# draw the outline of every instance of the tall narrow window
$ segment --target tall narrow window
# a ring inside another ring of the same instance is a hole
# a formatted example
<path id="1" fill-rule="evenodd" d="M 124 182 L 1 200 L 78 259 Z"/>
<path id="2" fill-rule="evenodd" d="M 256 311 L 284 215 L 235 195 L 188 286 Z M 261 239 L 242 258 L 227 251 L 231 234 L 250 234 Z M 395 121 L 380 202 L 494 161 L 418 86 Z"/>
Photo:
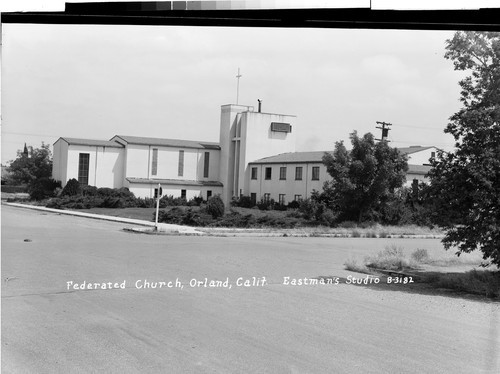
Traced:
<path id="1" fill-rule="evenodd" d="M 211 190 L 207 190 L 207 201 L 209 200 L 212 195 L 212 191 Z"/>
<path id="2" fill-rule="evenodd" d="M 80 153 L 79 156 L 78 178 L 78 180 L 79 184 L 88 185 L 89 169 L 89 164 L 90 154 L 86 153 Z"/>
<path id="3" fill-rule="evenodd" d="M 301 167 L 296 167 L 295 172 L 295 180 L 302 180 L 302 172 L 303 168 Z"/>
<path id="4" fill-rule="evenodd" d="M 285 196 L 287 195 L 283 194 L 279 194 L 279 203 L 280 205 L 284 205 L 285 203 Z"/>
<path id="5" fill-rule="evenodd" d="M 320 167 L 318 166 L 314 167 L 312 167 L 312 180 L 319 180 L 319 175 Z"/>
<path id="6" fill-rule="evenodd" d="M 265 172 L 265 179 L 267 180 L 271 180 L 272 172 L 272 168 L 270 167 L 266 167 Z"/>
<path id="7" fill-rule="evenodd" d="M 181 189 L 181 198 L 186 199 L 186 196 L 187 194 L 185 189 Z"/>
<path id="8" fill-rule="evenodd" d="M 153 147 L 152 154 L 152 160 L 151 175 L 155 176 L 157 175 L 158 157 L 158 149 L 154 148 Z"/>
<path id="9" fill-rule="evenodd" d="M 280 180 L 286 180 L 286 174 L 287 168 L 285 167 L 280 167 Z"/>
<path id="10" fill-rule="evenodd" d="M 209 152 L 205 152 L 204 157 L 204 178 L 208 178 L 209 176 L 209 164 L 210 154 Z"/>
<path id="11" fill-rule="evenodd" d="M 179 153 L 178 170 L 178 176 L 183 176 L 184 166 L 184 150 L 180 150 Z"/>

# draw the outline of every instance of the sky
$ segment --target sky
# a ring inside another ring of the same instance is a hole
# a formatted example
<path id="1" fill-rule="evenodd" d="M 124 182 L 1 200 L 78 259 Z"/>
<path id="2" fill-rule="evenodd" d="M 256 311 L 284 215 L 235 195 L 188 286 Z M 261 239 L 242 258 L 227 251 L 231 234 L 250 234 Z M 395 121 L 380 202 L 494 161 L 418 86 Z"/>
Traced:
<path id="1" fill-rule="evenodd" d="M 2 165 L 14 159 L 25 143 L 34 147 L 54 143 L 60 136 L 108 140 L 116 134 L 207 141 L 219 141 L 220 105 L 236 103 L 238 67 L 241 73 L 239 88 L 239 104 L 257 106 L 257 100 L 262 99 L 262 112 L 296 115 L 297 151 L 314 151 L 333 150 L 335 142 L 343 140 L 349 148 L 349 134 L 356 130 L 360 135 L 371 132 L 379 138 L 378 120 L 392 123 L 389 139 L 394 147 L 405 147 L 413 145 L 432 146 L 452 150 L 453 137 L 443 133 L 449 117 L 460 108 L 458 82 L 465 74 L 453 70 L 452 62 L 444 58 L 446 40 L 454 36 L 452 31 L 362 30 L 352 29 L 234 28 L 176 26 L 46 25 L 24 24 L 2 24 L 2 140 Z"/>

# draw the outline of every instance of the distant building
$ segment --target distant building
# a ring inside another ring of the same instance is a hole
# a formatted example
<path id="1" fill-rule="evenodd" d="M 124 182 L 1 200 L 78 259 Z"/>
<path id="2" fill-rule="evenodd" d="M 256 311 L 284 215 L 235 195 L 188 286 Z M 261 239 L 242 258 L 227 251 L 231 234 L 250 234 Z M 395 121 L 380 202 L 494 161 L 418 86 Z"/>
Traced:
<path id="1" fill-rule="evenodd" d="M 295 134 L 296 116 L 290 115 L 256 112 L 253 107 L 229 104 L 221 107 L 220 135 L 218 143 L 117 135 L 108 140 L 80 139 L 61 137 L 54 144 L 53 178 L 62 182 L 63 186 L 69 179 L 74 178 L 86 185 L 115 188 L 126 187 L 138 197 L 153 197 L 158 184 L 162 186 L 163 194 L 189 199 L 198 195 L 206 199 L 215 194 L 221 194 L 226 204 L 235 196 L 249 196 L 255 201 L 270 199 L 284 203 L 309 197 L 313 190 L 321 190 L 323 183 L 330 178 L 322 161 L 323 152 L 295 152 Z M 436 148 L 415 146 L 399 150 L 410 157 L 410 168 L 407 179 L 409 184 L 415 179 L 424 180 L 429 167 L 425 165 Z"/>

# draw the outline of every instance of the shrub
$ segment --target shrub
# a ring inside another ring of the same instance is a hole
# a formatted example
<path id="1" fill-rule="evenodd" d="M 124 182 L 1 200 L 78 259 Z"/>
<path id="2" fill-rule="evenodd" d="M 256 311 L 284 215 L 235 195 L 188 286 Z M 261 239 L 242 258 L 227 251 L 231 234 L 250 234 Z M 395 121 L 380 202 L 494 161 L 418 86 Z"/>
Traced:
<path id="1" fill-rule="evenodd" d="M 356 259 L 354 258 L 349 258 L 344 264 L 345 269 L 351 271 L 353 271 L 361 273 L 369 273 L 369 270 L 364 265 L 360 265 L 358 264 Z"/>
<path id="2" fill-rule="evenodd" d="M 211 224 L 211 226 L 222 227 L 226 227 L 247 228 L 253 226 L 256 222 L 255 216 L 253 214 L 249 214 L 243 215 L 235 211 L 230 212 L 232 213 L 227 214 Z"/>
<path id="3" fill-rule="evenodd" d="M 174 198 L 173 195 L 164 195 L 160 200 L 160 208 L 164 208 L 172 206 L 187 206 L 188 204 L 187 200 L 186 199 L 182 197 L 178 197 Z"/>
<path id="4" fill-rule="evenodd" d="M 298 209 L 300 205 L 300 201 L 294 200 L 290 202 L 289 202 L 287 206 L 288 209 Z"/>
<path id="5" fill-rule="evenodd" d="M 255 206 L 250 196 L 242 196 L 238 198 L 234 196 L 231 202 L 231 206 L 246 208 L 251 208 Z"/>
<path id="6" fill-rule="evenodd" d="M 361 235 L 360 231 L 356 230 L 354 230 L 351 232 L 351 236 L 354 238 L 358 238 L 362 236 Z"/>
<path id="7" fill-rule="evenodd" d="M 273 209 L 279 211 L 286 211 L 287 209 L 287 205 L 283 204 L 274 204 Z"/>
<path id="8" fill-rule="evenodd" d="M 72 178 L 67 182 L 61 193 L 61 196 L 71 196 L 80 195 L 81 193 L 81 188 L 80 184 L 76 179 Z"/>
<path id="9" fill-rule="evenodd" d="M 98 195 L 98 188 L 94 186 L 84 185 L 81 186 L 81 192 L 83 196 L 94 196 Z"/>
<path id="10" fill-rule="evenodd" d="M 405 256 L 402 248 L 392 245 L 385 248 L 384 251 L 379 252 L 375 257 L 367 258 L 366 261 L 366 266 L 369 267 L 388 270 L 402 270 L 406 268 L 412 268 L 413 264 Z"/>
<path id="11" fill-rule="evenodd" d="M 75 184 L 70 180 L 61 193 L 60 198 L 50 200 L 46 207 L 56 208 L 81 209 L 88 209 L 96 207 L 111 208 L 116 208 L 135 207 L 140 204 L 140 200 L 135 198 L 134 194 L 126 188 L 115 189 L 107 188 L 97 188 L 90 186 L 79 186 L 78 190 L 79 194 L 68 195 L 75 192 Z M 71 186 L 66 189 L 67 185 Z"/>
<path id="12" fill-rule="evenodd" d="M 325 224 L 329 226 L 331 226 L 334 224 L 338 217 L 331 209 L 325 209 L 320 215 L 318 221 L 323 224 Z"/>
<path id="13" fill-rule="evenodd" d="M 288 217 L 295 218 L 302 218 L 303 215 L 297 210 L 293 210 L 286 213 L 287 218 Z"/>
<path id="14" fill-rule="evenodd" d="M 203 197 L 201 196 L 197 196 L 192 198 L 185 204 L 188 206 L 200 206 L 203 202 Z"/>
<path id="15" fill-rule="evenodd" d="M 309 198 L 304 200 L 300 201 L 299 206 L 299 210 L 303 215 L 305 219 L 309 220 L 315 217 L 318 207 L 318 203 L 310 198 Z"/>
<path id="16" fill-rule="evenodd" d="M 224 203 L 221 198 L 219 194 L 213 196 L 208 200 L 206 208 L 205 208 L 207 213 L 209 214 L 214 218 L 218 218 L 223 216 L 224 214 L 225 208 Z"/>
<path id="17" fill-rule="evenodd" d="M 136 198 L 136 206 L 142 208 L 152 208 L 156 207 L 156 201 L 154 198 L 150 198 L 146 197 L 147 198 L 142 198 L 138 197 L 140 198 Z"/>
<path id="18" fill-rule="evenodd" d="M 262 198 L 256 205 L 257 206 L 259 210 L 270 210 L 274 209 L 275 202 L 274 199 L 266 199 Z"/>
<path id="19" fill-rule="evenodd" d="M 430 260 L 428 252 L 426 249 L 417 249 L 411 254 L 411 258 L 417 262 L 422 263 L 426 263 Z"/>
<path id="20" fill-rule="evenodd" d="M 160 210 L 158 216 L 158 222 L 170 223 L 175 224 L 182 224 L 185 214 L 183 209 L 178 207 L 175 207 L 169 210 Z M 155 214 L 153 214 L 153 219 L 155 218 Z"/>
<path id="21" fill-rule="evenodd" d="M 51 178 L 43 177 L 44 178 L 39 178 L 32 182 L 29 186 L 28 190 L 31 199 L 37 200 L 41 200 L 46 198 L 55 196 L 55 190 L 61 187 L 61 183 Z"/>

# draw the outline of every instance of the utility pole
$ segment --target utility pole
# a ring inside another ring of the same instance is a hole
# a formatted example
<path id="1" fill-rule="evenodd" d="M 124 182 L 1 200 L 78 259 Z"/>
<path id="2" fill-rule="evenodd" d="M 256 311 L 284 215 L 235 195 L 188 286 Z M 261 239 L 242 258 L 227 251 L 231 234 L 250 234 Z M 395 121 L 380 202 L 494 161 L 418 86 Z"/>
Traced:
<path id="1" fill-rule="evenodd" d="M 391 123 L 381 122 L 377 121 L 376 123 L 383 126 L 380 127 L 380 126 L 375 127 L 382 130 L 382 134 L 381 139 L 374 139 L 380 141 L 384 141 L 391 142 L 388 140 L 387 139 L 390 128 L 392 125 Z"/>

